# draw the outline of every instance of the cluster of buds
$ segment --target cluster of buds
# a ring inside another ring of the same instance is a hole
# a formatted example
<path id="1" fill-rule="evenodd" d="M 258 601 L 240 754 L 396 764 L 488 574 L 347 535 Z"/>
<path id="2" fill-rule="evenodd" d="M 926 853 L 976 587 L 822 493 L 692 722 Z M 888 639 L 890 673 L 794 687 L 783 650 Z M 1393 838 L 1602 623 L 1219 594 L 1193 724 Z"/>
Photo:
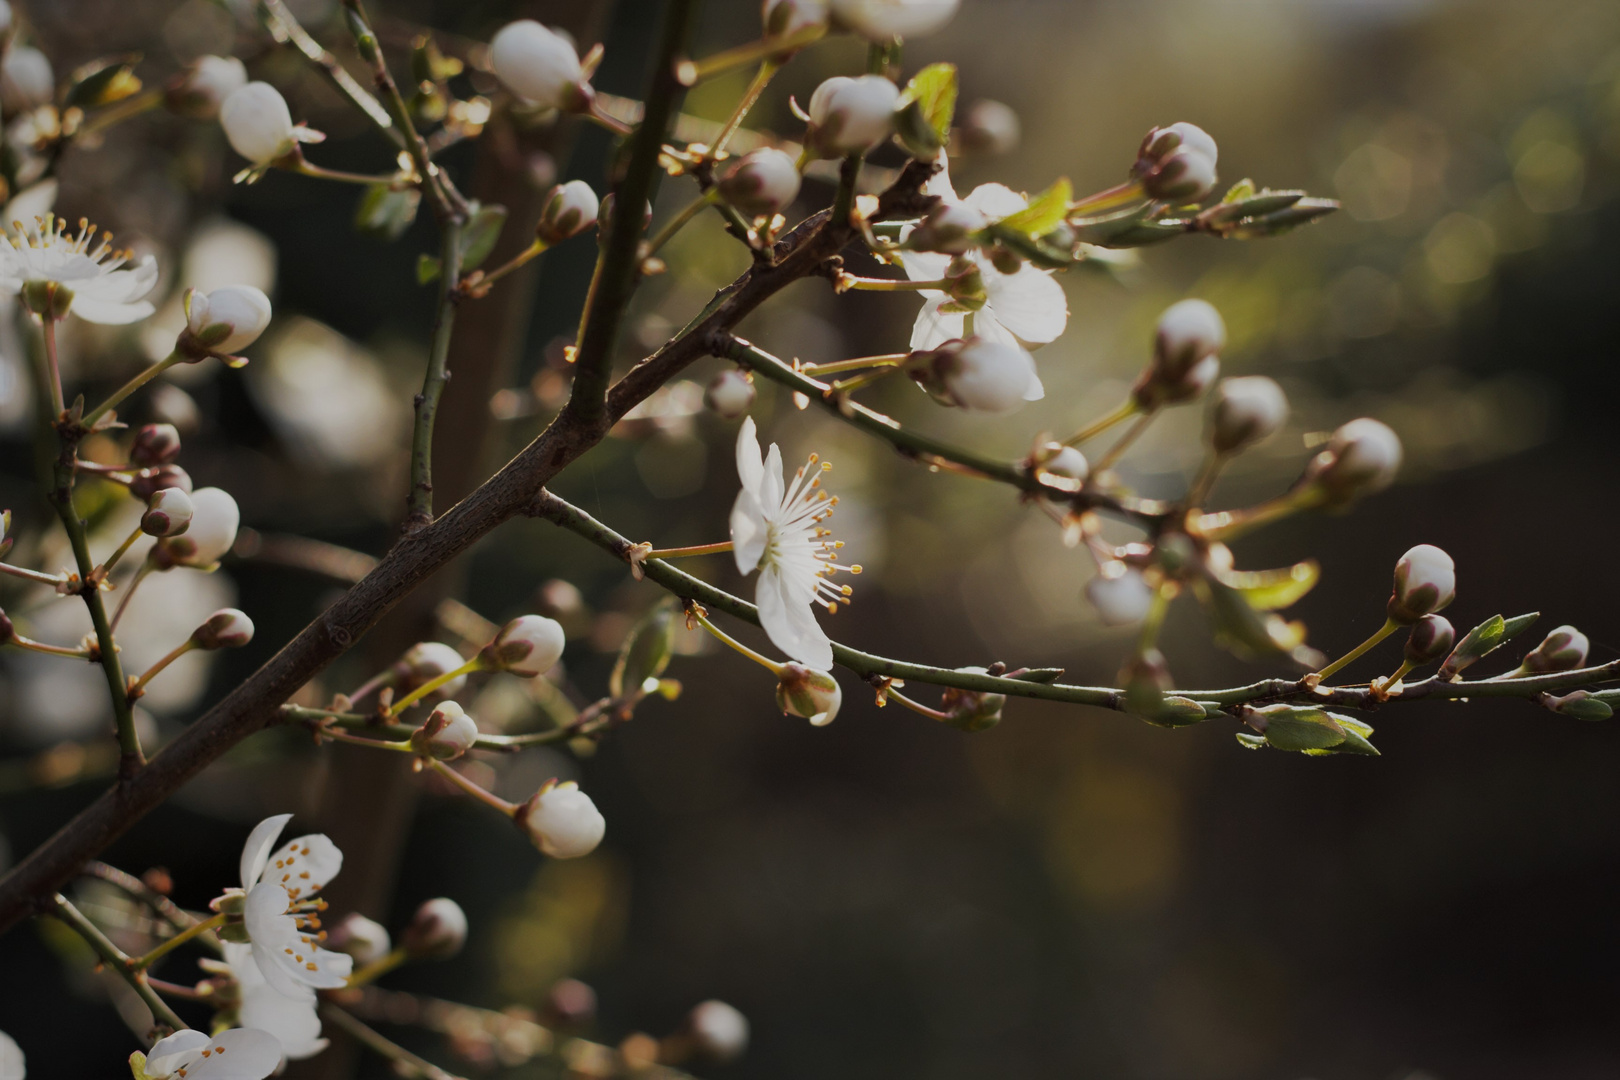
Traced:
<path id="1" fill-rule="evenodd" d="M 1219 371 L 1219 353 L 1226 341 L 1225 325 L 1218 311 L 1205 300 L 1187 299 L 1172 305 L 1160 316 L 1156 330 L 1153 359 L 1138 378 L 1132 390 L 1133 400 L 1144 411 L 1188 401 L 1201 395 L 1214 381 Z"/>
<path id="2" fill-rule="evenodd" d="M 723 199 L 747 217 L 754 218 L 771 216 L 786 208 L 798 195 L 802 179 L 794 159 L 783 151 L 772 148 L 762 148 L 750 152 L 730 164 L 717 183 L 717 190 Z"/>
<path id="3" fill-rule="evenodd" d="M 176 351 L 188 362 L 196 362 L 215 356 L 233 367 L 246 363 L 236 355 L 258 339 L 270 323 L 272 308 L 268 297 L 255 286 L 231 285 L 203 293 L 195 289 L 187 289 L 183 301 L 188 324 L 176 343 Z"/>
<path id="4" fill-rule="evenodd" d="M 240 509 L 231 494 L 219 488 L 203 488 L 190 493 L 191 515 L 189 525 L 181 535 L 168 535 L 154 547 L 151 557 L 160 569 L 182 566 L 204 569 L 212 568 L 234 545 L 240 523 Z"/>
<path id="5" fill-rule="evenodd" d="M 1016 344 L 975 337 L 954 339 L 935 349 L 913 353 L 903 366 L 907 374 L 935 399 L 947 405 L 991 413 L 1008 412 L 1042 396 L 1044 390 L 1036 372 L 1033 356 Z"/>
<path id="6" fill-rule="evenodd" d="M 549 248 L 583 233 L 596 225 L 601 207 L 598 197 L 590 186 L 582 180 L 575 180 L 553 187 L 550 191 L 535 230 L 537 239 Z"/>
<path id="7" fill-rule="evenodd" d="M 594 97 L 587 72 L 573 44 L 565 37 L 533 20 L 524 19 L 509 23 L 494 36 L 489 45 L 489 65 L 496 77 L 516 96 L 538 107 L 567 112 L 585 112 L 591 107 Z"/>
<path id="8" fill-rule="evenodd" d="M 879 75 L 866 75 L 857 78 L 836 76 L 825 81 L 814 91 L 808 106 L 805 145 L 808 152 L 819 158 L 838 158 L 868 152 L 889 137 L 894 131 L 894 115 L 901 92 L 891 80 Z"/>
<path id="9" fill-rule="evenodd" d="M 1132 173 L 1147 194 L 1157 200 L 1176 203 L 1195 202 L 1204 198 L 1214 190 L 1217 179 L 1218 148 L 1213 138 L 1200 128 L 1190 123 L 1181 122 L 1151 129 L 1141 144 Z"/>

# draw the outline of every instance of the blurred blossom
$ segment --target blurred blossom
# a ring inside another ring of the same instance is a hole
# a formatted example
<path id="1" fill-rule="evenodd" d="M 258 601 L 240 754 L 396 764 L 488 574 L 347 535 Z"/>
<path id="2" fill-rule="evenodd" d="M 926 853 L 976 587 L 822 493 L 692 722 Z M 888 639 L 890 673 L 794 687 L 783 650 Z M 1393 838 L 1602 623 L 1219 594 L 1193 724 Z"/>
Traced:
<path id="1" fill-rule="evenodd" d="M 250 286 L 273 297 L 277 267 L 277 252 L 271 240 L 254 228 L 226 219 L 216 218 L 202 223 L 191 235 L 180 261 L 180 271 L 169 284 L 171 298 L 142 326 L 141 341 L 148 358 L 159 361 L 173 350 L 177 336 L 187 326 L 181 298 L 185 288 L 193 287 L 204 293 L 230 285 Z M 183 365 L 170 370 L 167 376 L 185 384 L 213 377 L 218 368 L 213 364 Z"/>
<path id="2" fill-rule="evenodd" d="M 261 346 L 259 358 L 245 369 L 248 387 L 292 455 L 304 465 L 331 468 L 361 468 L 379 463 L 396 451 L 409 414 L 390 387 L 377 360 L 367 351 L 323 324 L 302 317 L 288 318 L 267 346 Z"/>
<path id="3" fill-rule="evenodd" d="M 1492 268 L 1496 248 L 1494 232 L 1488 223 L 1469 214 L 1454 212 L 1438 221 L 1425 238 L 1423 246 L 1429 269 L 1437 280 L 1446 284 L 1461 284 L 1483 278 Z"/>

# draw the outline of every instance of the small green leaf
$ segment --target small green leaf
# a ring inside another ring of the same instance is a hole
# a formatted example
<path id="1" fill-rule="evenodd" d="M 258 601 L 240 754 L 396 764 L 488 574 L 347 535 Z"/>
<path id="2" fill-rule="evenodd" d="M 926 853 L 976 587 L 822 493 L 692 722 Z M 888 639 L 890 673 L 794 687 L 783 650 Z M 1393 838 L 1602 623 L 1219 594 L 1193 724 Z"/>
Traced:
<path id="1" fill-rule="evenodd" d="M 1231 204 L 1240 202 L 1251 197 L 1256 191 L 1254 183 L 1251 179 L 1245 178 L 1231 186 L 1221 201 L 1224 204 Z"/>
<path id="2" fill-rule="evenodd" d="M 1261 571 L 1238 571 L 1222 573 L 1220 577 L 1222 582 L 1241 593 L 1254 609 L 1266 611 L 1286 608 L 1297 602 L 1313 588 L 1320 578 L 1320 565 L 1314 560 L 1305 560 L 1290 567 Z"/>
<path id="3" fill-rule="evenodd" d="M 440 260 L 434 256 L 423 253 L 419 255 L 416 270 L 416 277 L 419 285 L 427 285 L 439 277 L 442 269 Z"/>
<path id="4" fill-rule="evenodd" d="M 151 1080 L 145 1068 L 147 1060 L 146 1055 L 139 1050 L 131 1053 L 128 1061 L 133 1080 Z"/>
<path id="5" fill-rule="evenodd" d="M 476 206 L 462 230 L 458 247 L 460 259 L 460 267 L 463 272 L 476 268 L 487 258 L 498 240 L 508 212 L 505 207 L 497 205 Z"/>
<path id="6" fill-rule="evenodd" d="M 1266 742 L 1277 749 L 1291 751 L 1324 750 L 1345 744 L 1349 734 L 1334 715 L 1320 709 L 1282 705 L 1275 705 L 1255 710 L 1256 718 L 1255 726 L 1261 728 Z"/>
<path id="7" fill-rule="evenodd" d="M 1027 208 L 1003 219 L 997 223 L 1001 229 L 1017 232 L 1033 238 L 1044 236 L 1064 223 L 1073 194 L 1072 186 L 1068 178 L 1060 178 L 1045 191 L 1031 199 Z"/>
<path id="8" fill-rule="evenodd" d="M 1240 745 L 1247 749 L 1256 750 L 1267 748 L 1268 744 L 1264 737 L 1240 732 L 1235 735 Z"/>
<path id="9" fill-rule="evenodd" d="M 357 207 L 354 224 L 359 231 L 391 241 L 397 241 L 415 221 L 421 201 L 421 191 L 414 187 L 396 188 L 390 184 L 378 183 L 366 188 Z"/>
<path id="10" fill-rule="evenodd" d="M 652 609 L 632 630 L 621 648 L 609 678 L 609 694 L 616 698 L 623 697 L 628 689 L 643 689 L 650 680 L 657 687 L 659 678 L 667 667 L 672 657 L 675 627 L 675 606 L 673 601 L 665 601 Z"/>
<path id="11" fill-rule="evenodd" d="M 1286 621 L 1279 616 L 1257 610 L 1244 593 L 1211 576 L 1196 581 L 1195 588 L 1214 622 L 1217 639 L 1226 647 L 1243 656 L 1295 655 L 1304 645 L 1305 630 L 1302 623 Z"/>
<path id="12" fill-rule="evenodd" d="M 1209 718 L 1207 710 L 1201 705 L 1191 699 L 1174 695 L 1167 695 L 1162 698 L 1156 711 L 1149 714 L 1135 714 L 1145 721 L 1156 726 L 1174 728 L 1189 726 L 1204 722 Z"/>
<path id="13" fill-rule="evenodd" d="M 958 94 L 958 79 L 956 66 L 948 63 L 936 63 L 923 68 L 908 83 L 897 102 L 896 111 L 896 129 L 907 149 L 920 158 L 930 158 L 947 142 Z"/>
<path id="14" fill-rule="evenodd" d="M 1440 669 L 1439 677 L 1454 681 L 1458 674 L 1520 633 L 1539 618 L 1539 612 L 1525 614 L 1506 620 L 1500 615 L 1494 616 L 1474 628 L 1457 644 Z"/>
<path id="15" fill-rule="evenodd" d="M 141 89 L 142 83 L 133 73 L 133 68 L 141 59 L 140 54 L 128 54 L 94 60 L 76 69 L 70 77 L 70 87 L 64 100 L 68 107 L 93 108 L 110 104 L 132 96 Z"/>
<path id="16" fill-rule="evenodd" d="M 1504 644 L 1532 625 L 1540 616 L 1540 612 L 1532 612 L 1504 620 L 1503 634 L 1500 643 Z"/>

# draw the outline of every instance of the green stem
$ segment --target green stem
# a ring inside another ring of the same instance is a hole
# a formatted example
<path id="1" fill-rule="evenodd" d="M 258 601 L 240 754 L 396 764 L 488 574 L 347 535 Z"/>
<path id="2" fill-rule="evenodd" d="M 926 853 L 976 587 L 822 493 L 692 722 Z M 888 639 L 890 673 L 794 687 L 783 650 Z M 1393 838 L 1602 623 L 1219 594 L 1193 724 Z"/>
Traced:
<path id="1" fill-rule="evenodd" d="M 367 985 L 400 966 L 409 955 L 403 946 L 397 946 L 384 956 L 352 973 L 346 985 L 348 989 Z"/>
<path id="2" fill-rule="evenodd" d="M 726 541 L 711 544 L 665 549 L 655 549 L 646 553 L 645 558 L 669 559 L 673 558 L 697 556 L 729 552 L 733 550 L 733 541 Z"/>
<path id="3" fill-rule="evenodd" d="M 157 568 L 149 556 L 132 578 L 127 587 L 114 614 L 110 625 L 112 630 L 116 630 L 117 626 L 124 614 L 136 591 L 145 578 Z"/>
<path id="4" fill-rule="evenodd" d="M 1211 449 L 1204 459 L 1199 470 L 1184 499 L 1186 506 L 1192 508 L 1199 506 L 1206 498 L 1229 457 Z"/>
<path id="5" fill-rule="evenodd" d="M 510 817 L 514 817 L 521 807 L 502 799 L 478 785 L 444 762 L 436 759 L 427 759 L 426 765 L 476 799 Z"/>
<path id="6" fill-rule="evenodd" d="M 95 421 L 166 370 L 185 359 L 179 352 L 172 352 L 168 357 L 144 369 L 80 420 L 80 426 L 87 430 L 93 426 Z"/>
<path id="7" fill-rule="evenodd" d="M 703 615 L 694 613 L 695 620 L 713 636 L 739 653 L 771 671 L 773 675 L 780 676 L 784 665 L 774 661 L 749 648 L 723 632 Z"/>
<path id="8" fill-rule="evenodd" d="M 872 367 L 897 365 L 903 363 L 911 357 L 912 353 L 899 353 L 878 355 L 822 364 L 813 364 L 801 365 L 798 370 L 806 374 L 819 376 L 853 370 L 860 370 Z"/>
<path id="9" fill-rule="evenodd" d="M 1077 446 L 1105 432 L 1119 423 L 1136 414 L 1139 408 L 1134 398 L 1127 398 L 1119 407 L 1062 441 L 1064 446 Z"/>
<path id="10" fill-rule="evenodd" d="M 1411 661 L 1403 661 L 1394 673 L 1384 680 L 1374 684 L 1374 689 L 1381 694 L 1386 693 L 1418 665 Z"/>
<path id="11" fill-rule="evenodd" d="M 155 88 L 133 95 L 104 108 L 93 115 L 73 134 L 76 139 L 102 132 L 124 121 L 140 115 L 162 104 L 164 100 L 164 91 L 160 88 Z"/>
<path id="12" fill-rule="evenodd" d="M 300 154 L 283 166 L 289 171 L 305 176 L 344 183 L 366 186 L 397 183 L 403 179 L 398 174 L 378 175 L 356 173 L 322 167 L 309 162 Z"/>
<path id="13" fill-rule="evenodd" d="M 127 960 L 128 967 L 136 971 L 144 971 L 158 960 L 183 944 L 220 927 L 225 924 L 226 918 L 225 913 L 218 913 L 206 920 L 200 921 L 182 930 L 140 957 Z"/>
<path id="14" fill-rule="evenodd" d="M 60 574 L 52 575 L 22 567 L 0 562 L 0 572 L 37 584 L 46 585 L 54 587 L 64 584 L 67 580 L 65 576 Z"/>
<path id="15" fill-rule="evenodd" d="M 846 395 L 874 384 L 892 375 L 901 370 L 898 366 L 884 366 L 863 374 L 833 383 L 831 388 L 834 393 Z"/>
<path id="16" fill-rule="evenodd" d="M 329 725 L 323 725 L 320 732 L 321 737 L 352 745 L 398 752 L 416 753 L 407 739 L 396 741 L 350 735 Z"/>
<path id="17" fill-rule="evenodd" d="M 1366 653 L 1397 630 L 1400 626 L 1392 619 L 1387 619 L 1384 625 L 1367 639 L 1337 660 L 1316 672 L 1320 680 L 1325 680 Z"/>
<path id="18" fill-rule="evenodd" d="M 482 275 L 476 284 L 480 290 L 485 290 L 499 280 L 526 265 L 548 249 L 545 242 L 537 238 L 529 246 L 499 267 Z"/>
<path id="19" fill-rule="evenodd" d="M 377 716 L 283 705 L 279 713 L 283 722 L 319 725 L 322 737 L 330 737 L 334 726 L 399 740 L 403 746 L 417 728 L 411 725 L 382 723 Z M 477 749 L 501 752 L 513 752 L 532 746 L 551 745 L 565 741 L 580 733 L 602 712 L 599 708 L 574 713 L 554 730 L 515 735 L 480 734 L 474 744 Z M 373 740 L 365 744 L 374 747 L 386 744 Z M 557 714 L 550 714 L 555 721 Z"/>
<path id="20" fill-rule="evenodd" d="M 442 674 L 428 681 L 391 705 L 386 714 L 391 717 L 397 715 L 427 695 L 432 693 L 457 678 L 483 669 L 481 656 L 476 655 L 458 668 Z"/>
<path id="21" fill-rule="evenodd" d="M 116 565 L 140 537 L 145 534 L 142 525 L 138 524 L 122 544 L 99 567 L 99 578 L 103 580 L 114 569 Z"/>
<path id="22" fill-rule="evenodd" d="M 682 73 L 692 84 L 763 59 L 769 65 L 771 59 L 811 44 L 825 36 L 828 30 L 825 23 L 806 27 L 790 35 L 763 39 L 722 51 L 698 61 L 687 62 Z"/>
<path id="23" fill-rule="evenodd" d="M 340 62 L 309 35 L 282 0 L 258 0 L 269 31 L 278 44 L 290 44 L 317 66 L 338 91 L 354 103 L 359 110 L 368 117 L 381 133 L 399 149 L 405 149 L 405 135 L 396 129 L 387 110 L 350 75 Z"/>
<path id="24" fill-rule="evenodd" d="M 1084 197 L 1070 204 L 1068 210 L 1068 217 L 1089 216 L 1116 210 L 1144 198 L 1145 194 L 1139 181 L 1132 180 Z"/>
<path id="25" fill-rule="evenodd" d="M 184 642 L 176 647 L 156 662 L 130 684 L 127 694 L 131 701 L 137 699 L 144 693 L 145 686 L 157 675 L 178 659 L 198 647 L 195 641 L 189 638 Z"/>
<path id="26" fill-rule="evenodd" d="M 646 244 L 646 254 L 650 256 L 655 253 L 688 223 L 704 209 L 717 203 L 720 198 L 718 189 L 710 189 L 677 212 Z"/>
<path id="27" fill-rule="evenodd" d="M 142 973 L 130 966 L 130 959 L 64 896 L 58 892 L 52 899 L 53 909 L 51 913 L 83 938 L 100 957 L 106 967 L 122 977 L 149 1008 L 155 1020 L 171 1032 L 186 1029 L 186 1025 L 146 982 Z"/>
<path id="28" fill-rule="evenodd" d="M 1093 472 L 1100 472 L 1114 466 L 1129 448 L 1145 431 L 1157 414 L 1157 410 L 1150 410 L 1143 413 L 1139 418 L 1101 458 L 1094 462 L 1092 468 Z"/>
<path id="29" fill-rule="evenodd" d="M 453 217 L 442 224 L 440 284 L 432 339 L 421 392 L 416 396 L 411 459 L 411 484 L 407 504 L 407 531 L 424 526 L 433 521 L 433 498 L 432 465 L 434 426 L 440 401 L 449 377 L 447 366 L 459 290 L 459 268 L 461 223 Z"/>
<path id="30" fill-rule="evenodd" d="M 1246 510 L 1226 511 L 1201 516 L 1198 521 L 1199 532 L 1211 541 L 1228 541 L 1316 505 L 1318 496 L 1315 488 L 1300 487 Z"/>
<path id="31" fill-rule="evenodd" d="M 47 314 L 42 320 L 43 337 L 48 379 L 53 410 L 50 416 L 53 420 L 63 414 L 66 408 L 58 358 L 58 352 L 56 334 L 56 320 Z"/>
<path id="32" fill-rule="evenodd" d="M 891 687 L 886 690 L 886 699 L 895 702 L 912 711 L 929 718 L 946 723 L 951 719 L 948 714 L 924 705 L 910 698 Z"/>
<path id="33" fill-rule="evenodd" d="M 761 62 L 758 71 L 709 149 L 708 155 L 711 159 L 718 158 L 772 79 L 781 66 L 780 62 L 772 58 L 767 58 Z"/>
<path id="34" fill-rule="evenodd" d="M 79 659 L 88 659 L 91 654 L 87 649 L 53 645 L 36 641 L 14 633 L 5 644 L 25 650 L 43 654 Z"/>
<path id="35" fill-rule="evenodd" d="M 461 1079 L 393 1042 L 347 1012 L 330 1003 L 323 1003 L 319 1009 L 322 1017 L 347 1033 L 369 1049 L 390 1061 L 406 1076 L 427 1080 L 457 1080 Z"/>

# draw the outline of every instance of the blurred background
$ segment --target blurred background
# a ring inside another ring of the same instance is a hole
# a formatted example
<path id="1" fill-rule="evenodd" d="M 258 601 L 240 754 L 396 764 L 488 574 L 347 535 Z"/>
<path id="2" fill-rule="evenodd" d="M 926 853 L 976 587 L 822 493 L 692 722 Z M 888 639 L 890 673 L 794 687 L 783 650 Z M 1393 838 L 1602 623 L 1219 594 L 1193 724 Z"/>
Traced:
<path id="1" fill-rule="evenodd" d="M 1424 703 L 1374 715 L 1380 759 L 1244 753 L 1222 721 L 1171 732 L 1106 712 L 1014 700 L 999 728 L 971 736 L 872 700 L 850 679 L 838 721 L 821 730 L 778 714 L 760 669 L 682 632 L 670 674 L 686 686 L 678 701 L 651 700 L 589 753 L 541 751 L 481 765 L 503 795 L 521 799 L 550 775 L 580 779 L 610 822 L 605 845 L 583 861 L 548 862 L 496 816 L 380 762 L 282 730 L 245 742 L 117 844 L 108 859 L 133 872 L 166 866 L 180 903 L 200 907 L 230 882 L 246 829 L 272 811 L 333 834 L 349 857 L 331 898 L 400 928 L 423 898 L 447 894 L 470 913 L 472 938 L 455 960 L 401 970 L 385 986 L 491 1007 L 539 1010 L 556 980 L 577 976 L 598 990 L 595 1038 L 671 1032 L 696 1001 L 721 997 L 750 1017 L 754 1040 L 743 1060 L 695 1071 L 720 1078 L 1064 1076 L 1353 1080 L 1615 1076 L 1620 1070 L 1620 732 L 1512 702 Z M 1591 634 L 1595 662 L 1620 656 L 1614 601 L 1616 302 L 1620 289 L 1620 5 L 1582 0 L 967 1 L 950 27 L 905 49 L 906 73 L 940 58 L 960 65 L 964 101 L 999 99 L 1021 116 L 1023 141 L 1007 155 L 953 162 L 959 191 L 993 179 L 1033 192 L 1066 174 L 1082 193 L 1119 182 L 1149 126 L 1188 119 L 1220 141 L 1222 177 L 1339 198 L 1344 211 L 1284 238 L 1243 244 L 1199 238 L 1142 251 L 1107 274 L 1068 273 L 1069 332 L 1037 354 L 1047 398 L 1006 419 L 947 413 L 907 384 L 879 385 L 870 402 L 920 428 L 1010 458 L 1113 407 L 1146 357 L 1156 314 L 1184 295 L 1213 301 L 1231 329 L 1225 371 L 1273 375 L 1293 400 L 1292 425 L 1221 482 L 1218 505 L 1246 506 L 1290 483 L 1323 433 L 1360 414 L 1385 419 L 1408 448 L 1403 482 L 1348 515 L 1290 520 L 1237 546 L 1242 567 L 1320 559 L 1324 580 L 1297 608 L 1318 648 L 1340 653 L 1379 625 L 1393 561 L 1414 542 L 1441 544 L 1458 562 L 1460 629 L 1498 613 L 1545 612 L 1499 668 L 1565 621 Z M 146 703 L 154 737 L 178 730 L 330 603 L 340 583 L 274 559 L 279 537 L 312 537 L 375 555 L 387 548 L 404 501 L 404 447 L 431 307 L 414 271 L 434 241 L 427 215 L 393 241 L 354 229 L 357 190 L 278 173 L 244 188 L 218 128 L 155 113 L 61 160 L 59 211 L 90 216 L 163 265 L 161 314 L 129 331 L 68 323 L 73 380 L 110 387 L 173 341 L 180 286 L 249 281 L 274 293 L 278 318 L 243 371 L 184 366 L 134 413 L 182 425 L 191 476 L 234 492 L 251 535 L 218 575 L 172 572 L 142 588 L 130 639 L 158 655 L 218 605 L 241 605 L 260 627 L 250 649 L 173 672 Z M 930 663 L 1062 666 L 1075 683 L 1111 683 L 1128 647 L 1081 600 L 1092 565 L 1045 516 L 995 485 L 924 471 L 762 383 L 754 417 L 791 462 L 814 450 L 834 463 L 835 532 L 866 571 L 831 631 L 855 647 Z M 592 547 L 541 522 L 511 522 L 329 670 L 301 701 L 353 688 L 421 637 L 469 646 L 433 616 L 445 596 L 494 621 L 539 609 L 564 620 L 572 642 L 556 680 L 580 703 L 600 696 L 623 635 L 661 594 Z M 567 390 L 561 369 L 595 253 L 581 238 L 465 315 L 441 432 L 447 492 L 463 492 L 540 430 Z M 23 9 L 60 74 L 95 56 L 137 51 L 149 85 L 200 54 L 236 52 L 330 139 L 309 156 L 331 167 L 385 172 L 390 155 L 292 50 L 274 47 L 236 0 L 24 0 Z M 563 476 L 555 489 L 630 537 L 669 546 L 722 540 L 735 485 L 733 424 L 701 410 L 708 361 Z M 0 672 L 0 863 L 27 852 L 102 788 L 110 765 L 99 674 L 8 652 Z M 117 996 L 49 926 L 30 925 L 0 942 L 3 1018 L 39 1078 L 110 1075 L 136 1043 L 116 1019 Z M 373 3 L 395 65 L 424 25 L 461 56 L 510 18 L 531 14 L 607 48 L 599 89 L 638 95 L 661 3 Z M 582 177 L 600 188 L 609 139 L 598 130 L 529 129 L 497 117 L 484 141 L 446 158 L 474 193 L 512 208 L 511 251 L 555 178 Z M 818 362 L 905 348 L 914 298 L 851 294 L 799 283 L 741 328 L 776 354 Z M 621 345 L 625 365 L 654 348 L 747 264 L 715 219 L 702 219 L 667 249 L 670 273 L 646 282 Z M 65 559 L 35 485 L 26 353 L 0 341 L 0 503 L 16 514 L 17 562 L 53 569 Z M 1225 686 L 1280 672 L 1218 652 L 1196 607 L 1176 607 L 1164 643 L 1180 686 Z M 1123 470 L 1147 494 L 1177 495 L 1198 463 L 1198 409 L 1163 416 Z M 797 136 L 787 100 L 861 64 L 862 47 L 842 38 L 802 54 L 771 87 L 753 122 Z M 385 1025 L 406 1044 L 467 1075 L 552 1076 L 541 1062 L 496 1071 L 480 1048 Z M 537 725 L 532 697 L 497 679 L 463 696 L 486 727 Z M 36 636 L 71 640 L 79 612 L 8 587 L 0 603 Z M 755 4 L 711 0 L 696 55 L 756 38 Z M 313 33 L 352 63 L 333 3 L 291 4 Z M 91 487 L 83 498 L 107 538 L 128 530 L 133 504 Z M 290 1076 L 387 1075 L 340 1045 Z M 695 89 L 688 111 L 723 120 L 747 72 Z M 729 559 L 693 569 L 747 595 Z M 660 219 L 694 195 L 681 179 L 663 185 Z M 1392 644 L 1352 670 L 1363 679 L 1394 669 Z M 809 183 L 792 219 L 826 204 L 831 189 Z"/>

